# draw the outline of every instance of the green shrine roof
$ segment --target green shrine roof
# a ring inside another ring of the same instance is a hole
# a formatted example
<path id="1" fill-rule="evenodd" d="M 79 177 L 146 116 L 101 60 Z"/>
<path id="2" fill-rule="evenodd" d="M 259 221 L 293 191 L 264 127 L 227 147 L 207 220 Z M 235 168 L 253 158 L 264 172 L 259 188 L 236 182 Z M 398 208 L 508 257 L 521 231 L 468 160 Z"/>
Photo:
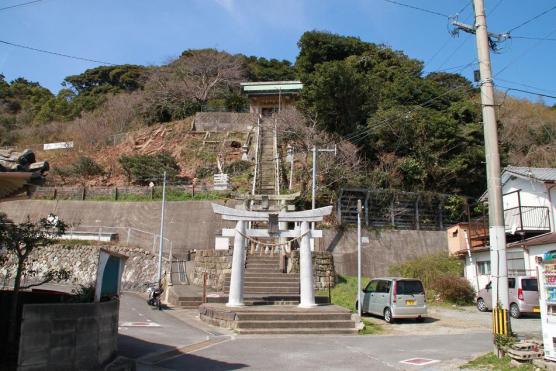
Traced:
<path id="1" fill-rule="evenodd" d="M 245 93 L 275 93 L 277 94 L 281 92 L 285 93 L 292 92 L 299 92 L 303 88 L 303 84 L 299 81 L 273 81 L 269 82 L 249 82 L 241 83 L 241 87 Z"/>

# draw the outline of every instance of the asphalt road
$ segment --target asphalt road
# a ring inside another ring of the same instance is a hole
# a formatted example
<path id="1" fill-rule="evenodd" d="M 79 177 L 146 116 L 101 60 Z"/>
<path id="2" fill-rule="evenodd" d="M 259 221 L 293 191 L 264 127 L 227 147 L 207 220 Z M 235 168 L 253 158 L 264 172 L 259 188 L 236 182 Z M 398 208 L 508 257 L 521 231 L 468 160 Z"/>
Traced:
<path id="1" fill-rule="evenodd" d="M 452 370 L 477 355 L 490 351 L 492 347 L 490 337 L 483 334 L 439 335 L 420 336 L 416 334 L 412 336 L 283 336 L 279 337 L 269 336 L 238 336 L 230 340 L 157 364 L 161 367 L 177 370 L 230 370 L 247 368 L 255 370 L 412 370 Z M 401 363 L 413 358 L 422 358 L 428 365 L 418 366 Z"/>
<path id="2" fill-rule="evenodd" d="M 323 335 L 288 336 L 236 335 L 228 331 L 210 326 L 198 320 L 196 310 L 157 310 L 148 306 L 144 298 L 136 294 L 124 293 L 121 297 L 119 350 L 121 355 L 139 360 L 139 370 L 233 370 L 246 368 L 256 370 L 415 370 L 452 370 L 476 356 L 491 351 L 492 345 L 488 322 L 489 314 L 475 313 L 472 308 L 464 310 L 453 310 L 442 308 L 431 311 L 435 318 L 422 324 L 416 324 L 412 321 L 400 323 L 384 330 L 382 335 L 361 336 Z M 521 323 L 530 329 L 536 329 L 538 319 L 523 319 Z M 413 358 L 420 358 L 423 365 L 412 365 L 405 362 Z"/>
<path id="3" fill-rule="evenodd" d="M 167 351 L 207 340 L 208 334 L 204 331 L 188 325 L 168 313 L 169 309 L 161 311 L 146 304 L 146 299 L 137 294 L 125 292 L 121 295 L 120 308 L 118 349 L 120 355 L 135 359 L 141 358 L 154 353 Z"/>

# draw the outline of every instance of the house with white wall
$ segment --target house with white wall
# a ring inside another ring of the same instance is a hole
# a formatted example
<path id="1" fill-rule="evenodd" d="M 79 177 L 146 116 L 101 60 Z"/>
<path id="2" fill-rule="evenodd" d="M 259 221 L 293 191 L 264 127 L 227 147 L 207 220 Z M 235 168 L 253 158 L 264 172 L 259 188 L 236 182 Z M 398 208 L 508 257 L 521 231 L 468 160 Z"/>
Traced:
<path id="1" fill-rule="evenodd" d="M 536 275 L 535 256 L 541 256 L 547 251 L 556 250 L 556 168 L 538 168 L 507 166 L 501 176 L 507 249 L 508 275 Z M 488 243 L 488 221 L 484 220 L 467 223 L 461 223 L 448 229 L 449 250 L 451 254 L 465 259 L 465 276 L 475 289 L 482 289 L 490 280 L 491 267 L 490 262 L 490 253 Z M 486 193 L 480 199 L 488 203 Z"/>

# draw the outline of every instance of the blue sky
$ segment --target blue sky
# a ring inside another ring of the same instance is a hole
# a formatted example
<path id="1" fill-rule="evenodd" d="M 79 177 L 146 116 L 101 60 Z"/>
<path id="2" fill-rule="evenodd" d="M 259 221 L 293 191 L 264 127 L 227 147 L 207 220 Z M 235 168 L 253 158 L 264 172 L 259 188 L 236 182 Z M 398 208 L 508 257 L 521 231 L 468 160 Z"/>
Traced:
<path id="1" fill-rule="evenodd" d="M 452 39 L 447 32 L 447 19 L 405 8 L 379 0 L 163 0 L 159 1 L 135 0 L 44 0 L 33 4 L 0 11 L 0 39 L 37 48 L 109 62 L 154 65 L 162 64 L 189 48 L 211 47 L 232 52 L 294 61 L 298 51 L 296 43 L 303 32 L 315 29 L 356 36 L 366 41 L 386 44 L 424 62 L 426 72 L 465 65 L 477 60 L 474 36 L 464 34 Z M 514 40 L 504 43 L 502 52 L 492 56 L 494 74 L 509 64 L 496 78 L 497 84 L 556 95 L 556 76 L 554 70 L 556 55 L 556 41 Z M 55 92 L 59 90 L 65 76 L 81 73 L 97 64 L 49 55 L 0 44 L 0 71 L 8 81 L 20 76 L 40 83 Z M 519 0 L 485 0 L 490 32 L 504 32 L 554 5 L 553 0 L 538 0 L 527 2 Z M 556 10 L 515 31 L 513 35 L 556 38 Z M 465 6 L 469 0 L 400 0 L 406 3 L 452 15 Z M 459 20 L 471 21 L 472 7 L 467 5 Z M 0 8 L 28 1 L 24 0 L 0 0 Z M 469 67 L 461 72 L 471 79 L 473 69 Z M 514 94 L 536 100 L 537 96 Z M 549 104 L 556 103 L 555 99 L 544 99 Z"/>

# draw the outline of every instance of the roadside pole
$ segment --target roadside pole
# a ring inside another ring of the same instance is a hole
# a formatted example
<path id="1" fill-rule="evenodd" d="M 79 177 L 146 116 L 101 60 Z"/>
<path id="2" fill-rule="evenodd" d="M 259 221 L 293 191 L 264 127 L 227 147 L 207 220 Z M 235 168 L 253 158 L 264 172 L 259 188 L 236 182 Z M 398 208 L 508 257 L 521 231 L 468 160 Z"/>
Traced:
<path id="1" fill-rule="evenodd" d="M 358 253 L 357 278 L 357 296 L 358 306 L 357 306 L 359 318 L 361 318 L 362 311 L 361 288 L 361 220 L 362 208 L 361 201 L 359 198 L 357 201 L 357 249 Z"/>
<path id="2" fill-rule="evenodd" d="M 509 306 L 505 233 L 500 165 L 494 95 L 493 81 L 492 77 L 488 34 L 483 0 L 474 0 L 475 16 L 475 30 L 481 81 L 481 98 L 484 129 L 489 216 L 489 231 L 490 255 L 492 274 L 492 302 L 495 309 L 500 308 L 493 315 L 493 320 L 502 325 L 495 333 L 505 335 L 511 334 L 511 324 L 508 314 Z"/>
<path id="3" fill-rule="evenodd" d="M 157 279 L 159 288 L 161 284 L 162 274 L 162 262 L 163 256 L 164 234 L 164 226 L 165 208 L 165 204 L 166 198 L 165 200 L 166 182 L 166 170 L 163 175 L 163 187 L 162 198 L 161 211 L 160 234 L 158 264 L 158 272 Z"/>

